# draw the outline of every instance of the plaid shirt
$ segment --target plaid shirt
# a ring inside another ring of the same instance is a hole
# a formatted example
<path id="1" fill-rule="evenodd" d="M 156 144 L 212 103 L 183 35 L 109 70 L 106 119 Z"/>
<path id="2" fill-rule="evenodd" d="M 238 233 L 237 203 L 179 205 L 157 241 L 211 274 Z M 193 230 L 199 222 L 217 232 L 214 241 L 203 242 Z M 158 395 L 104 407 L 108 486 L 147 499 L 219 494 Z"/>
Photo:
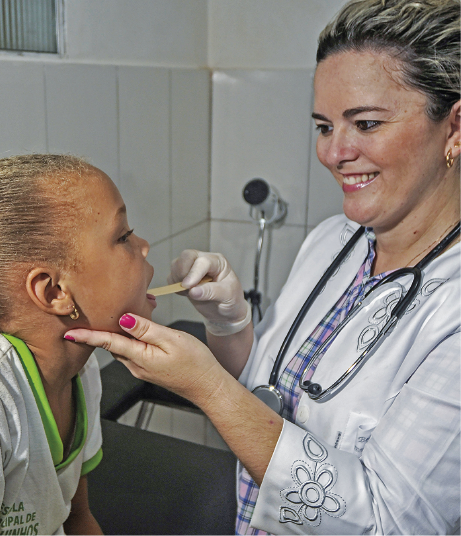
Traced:
<path id="1" fill-rule="evenodd" d="M 353 281 L 338 301 L 306 340 L 280 376 L 276 386 L 284 398 L 284 409 L 281 417 L 295 423 L 299 397 L 301 393 L 299 385 L 299 379 L 312 356 L 317 349 L 344 319 L 353 307 L 358 298 L 362 298 L 366 292 L 390 272 L 386 272 L 375 276 L 371 276 L 371 270 L 375 254 L 374 246 L 375 236 L 371 228 L 366 228 L 365 233 L 368 239 L 369 245 L 368 254 Z M 250 527 L 251 520 L 258 495 L 259 489 L 247 471 L 243 467 L 238 488 L 238 510 L 236 524 L 236 534 L 246 534 L 263 535 L 268 533 Z M 312 365 L 305 379 L 310 379 L 326 349 Z"/>

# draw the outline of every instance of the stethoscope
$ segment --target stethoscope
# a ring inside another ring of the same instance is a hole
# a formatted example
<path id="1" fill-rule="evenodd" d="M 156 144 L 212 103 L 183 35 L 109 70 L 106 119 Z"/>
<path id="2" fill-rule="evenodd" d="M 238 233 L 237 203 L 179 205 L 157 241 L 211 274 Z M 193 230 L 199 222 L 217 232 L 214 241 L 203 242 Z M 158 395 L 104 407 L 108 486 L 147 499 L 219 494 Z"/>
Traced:
<path id="1" fill-rule="evenodd" d="M 460 235 L 460 222 L 455 228 L 414 267 L 407 267 L 396 270 L 382 279 L 356 304 L 345 318 L 315 352 L 305 367 L 299 381 L 300 388 L 314 401 L 323 402 L 335 396 L 355 375 L 377 349 L 385 336 L 391 333 L 397 323 L 405 313 L 416 297 L 421 285 L 422 276 L 421 271 L 435 258 L 455 239 Z M 403 292 L 393 306 L 391 312 L 379 333 L 347 370 L 334 382 L 324 390 L 319 384 L 305 378 L 309 371 L 311 366 L 328 345 L 332 342 L 361 309 L 372 302 L 373 293 L 384 285 L 406 275 L 413 275 L 413 280 L 407 293 Z M 268 385 L 262 385 L 255 388 L 252 393 L 268 405 L 272 409 L 281 415 L 284 407 L 283 398 L 279 390 L 275 387 L 281 366 L 286 353 L 296 333 L 307 313 L 330 279 L 353 249 L 359 239 L 363 235 L 365 228 L 361 226 L 349 240 L 325 272 L 303 305 L 290 328 L 281 346 L 271 372 Z"/>

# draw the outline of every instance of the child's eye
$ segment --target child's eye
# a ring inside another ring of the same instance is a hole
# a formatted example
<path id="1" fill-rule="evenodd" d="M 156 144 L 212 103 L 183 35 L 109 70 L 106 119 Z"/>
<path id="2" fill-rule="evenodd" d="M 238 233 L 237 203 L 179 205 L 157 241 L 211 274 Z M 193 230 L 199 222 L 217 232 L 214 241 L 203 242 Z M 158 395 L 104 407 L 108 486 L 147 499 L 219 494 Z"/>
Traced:
<path id="1" fill-rule="evenodd" d="M 362 131 L 366 131 L 372 129 L 373 129 L 378 126 L 382 123 L 381 121 L 369 120 L 357 120 L 356 123 L 357 128 Z"/>
<path id="2" fill-rule="evenodd" d="M 129 237 L 134 231 L 134 228 L 126 233 L 118 239 L 118 242 L 125 243 L 127 242 Z"/>
<path id="3" fill-rule="evenodd" d="M 316 130 L 319 131 L 324 136 L 331 132 L 332 131 L 332 127 L 330 125 L 324 124 L 320 124 L 316 125 Z"/>

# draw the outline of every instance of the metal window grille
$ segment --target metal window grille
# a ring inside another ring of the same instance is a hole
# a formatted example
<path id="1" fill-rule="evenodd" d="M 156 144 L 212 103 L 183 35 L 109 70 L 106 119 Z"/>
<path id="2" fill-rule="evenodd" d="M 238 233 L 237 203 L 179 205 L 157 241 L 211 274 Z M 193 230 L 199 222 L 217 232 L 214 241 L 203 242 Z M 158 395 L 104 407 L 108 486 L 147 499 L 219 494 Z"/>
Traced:
<path id="1" fill-rule="evenodd" d="M 0 15 L 0 50 L 14 51 L 53 53 L 58 53 L 59 29 L 57 13 L 59 0 L 0 0 L 1 4 Z"/>

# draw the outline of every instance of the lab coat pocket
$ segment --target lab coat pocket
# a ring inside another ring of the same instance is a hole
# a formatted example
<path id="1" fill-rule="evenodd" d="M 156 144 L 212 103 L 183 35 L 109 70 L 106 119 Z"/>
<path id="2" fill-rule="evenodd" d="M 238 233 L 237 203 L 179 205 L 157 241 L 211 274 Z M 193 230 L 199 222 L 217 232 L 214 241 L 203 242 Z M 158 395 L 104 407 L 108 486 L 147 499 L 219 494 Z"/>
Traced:
<path id="1" fill-rule="evenodd" d="M 337 446 L 341 450 L 350 452 L 360 457 L 365 446 L 377 424 L 377 420 L 374 418 L 362 413 L 351 412 L 345 429 Z"/>

